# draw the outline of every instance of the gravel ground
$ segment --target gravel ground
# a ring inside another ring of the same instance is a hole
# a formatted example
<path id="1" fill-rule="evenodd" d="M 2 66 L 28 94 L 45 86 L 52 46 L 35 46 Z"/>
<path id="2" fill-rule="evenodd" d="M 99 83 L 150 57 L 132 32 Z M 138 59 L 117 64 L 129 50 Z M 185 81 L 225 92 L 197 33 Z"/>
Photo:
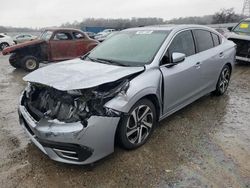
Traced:
<path id="1" fill-rule="evenodd" d="M 162 121 L 147 144 L 137 150 L 128 152 L 118 148 L 115 149 L 115 153 L 97 163 L 94 167 L 66 165 L 52 161 L 34 146 L 19 125 L 17 113 L 18 98 L 25 85 L 21 78 L 27 73 L 20 70 L 16 70 L 8 64 L 8 57 L 0 56 L 0 154 L 0 187 L 95 187 L 217 187 L 224 188 L 233 187 L 237 188 L 244 187 L 250 187 L 250 65 L 236 65 L 229 91 L 222 98 L 209 95 L 204 97 L 168 118 Z"/>

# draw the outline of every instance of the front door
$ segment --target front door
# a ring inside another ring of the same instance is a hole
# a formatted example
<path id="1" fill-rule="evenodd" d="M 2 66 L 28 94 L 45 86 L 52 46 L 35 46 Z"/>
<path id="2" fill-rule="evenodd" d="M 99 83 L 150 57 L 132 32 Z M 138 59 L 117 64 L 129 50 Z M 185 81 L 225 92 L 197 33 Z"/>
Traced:
<path id="1" fill-rule="evenodd" d="M 189 31 L 184 31 L 176 35 L 169 47 L 164 57 L 165 59 L 166 65 L 164 64 L 161 65 L 160 69 L 162 73 L 164 82 L 164 100 L 163 98 L 164 104 L 164 114 L 170 113 L 184 106 L 189 103 L 197 97 L 201 89 L 201 85 L 200 62 L 199 56 L 196 53 L 194 41 L 193 37 L 192 32 L 188 30 Z M 166 66 L 172 63 L 172 59 L 171 57 L 173 53 L 182 53 L 186 55 L 186 57 L 184 61 L 177 64 L 173 66 Z"/>

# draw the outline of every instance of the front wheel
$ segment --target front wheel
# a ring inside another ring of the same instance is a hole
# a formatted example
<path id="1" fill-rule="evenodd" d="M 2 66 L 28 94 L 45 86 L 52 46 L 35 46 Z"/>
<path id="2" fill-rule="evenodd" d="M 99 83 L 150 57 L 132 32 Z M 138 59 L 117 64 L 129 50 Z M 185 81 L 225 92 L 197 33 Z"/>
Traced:
<path id="1" fill-rule="evenodd" d="M 22 68 L 27 71 L 30 72 L 35 70 L 39 68 L 39 63 L 37 58 L 33 56 L 25 56 L 21 61 Z"/>
<path id="2" fill-rule="evenodd" d="M 229 65 L 225 65 L 222 70 L 220 75 L 216 86 L 216 90 L 212 93 L 218 96 L 221 96 L 222 95 L 227 91 L 229 84 L 231 76 L 231 71 Z"/>
<path id="3" fill-rule="evenodd" d="M 157 122 L 156 113 L 155 107 L 152 102 L 146 99 L 143 99 L 139 101 L 132 107 L 127 116 L 123 117 L 118 128 L 118 136 L 119 142 L 123 148 L 130 150 L 135 149 L 143 145 L 148 140 L 152 133 Z"/>
<path id="4" fill-rule="evenodd" d="M 20 60 L 17 54 L 16 53 L 12 53 L 9 59 L 9 61 L 10 65 L 14 67 L 15 68 L 20 68 L 21 67 L 20 62 Z"/>

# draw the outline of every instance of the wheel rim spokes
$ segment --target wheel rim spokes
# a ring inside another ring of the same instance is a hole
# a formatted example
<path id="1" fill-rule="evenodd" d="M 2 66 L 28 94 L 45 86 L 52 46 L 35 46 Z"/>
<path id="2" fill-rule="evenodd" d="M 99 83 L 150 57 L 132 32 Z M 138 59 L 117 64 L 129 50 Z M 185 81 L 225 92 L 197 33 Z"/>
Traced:
<path id="1" fill-rule="evenodd" d="M 228 69 L 224 69 L 226 70 L 223 70 L 220 78 L 220 82 L 219 87 L 222 93 L 224 93 L 226 90 L 229 84 L 230 77 L 230 73 Z"/>
<path id="2" fill-rule="evenodd" d="M 148 136 L 152 128 L 153 124 L 153 114 L 151 110 L 148 106 L 144 105 L 142 105 L 134 109 L 129 118 L 127 122 L 127 130 L 126 135 L 129 141 L 134 144 L 138 144 L 144 141 Z"/>

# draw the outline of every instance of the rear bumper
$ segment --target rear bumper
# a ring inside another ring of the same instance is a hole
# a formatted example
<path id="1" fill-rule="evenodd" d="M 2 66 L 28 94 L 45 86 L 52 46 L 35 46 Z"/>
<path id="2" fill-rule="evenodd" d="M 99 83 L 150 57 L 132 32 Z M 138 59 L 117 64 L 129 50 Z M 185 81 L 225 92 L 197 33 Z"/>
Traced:
<path id="1" fill-rule="evenodd" d="M 20 105 L 18 109 L 19 116 L 21 125 L 24 128 L 34 144 L 45 154 L 49 156 L 53 160 L 65 163 L 83 165 L 92 163 L 110 154 L 114 151 L 114 144 L 115 134 L 118 123 L 120 119 L 119 117 L 103 117 L 93 116 L 88 119 L 88 124 L 85 128 L 80 122 L 72 123 L 65 123 L 46 119 L 42 119 L 38 122 L 32 118 L 24 106 Z"/>

